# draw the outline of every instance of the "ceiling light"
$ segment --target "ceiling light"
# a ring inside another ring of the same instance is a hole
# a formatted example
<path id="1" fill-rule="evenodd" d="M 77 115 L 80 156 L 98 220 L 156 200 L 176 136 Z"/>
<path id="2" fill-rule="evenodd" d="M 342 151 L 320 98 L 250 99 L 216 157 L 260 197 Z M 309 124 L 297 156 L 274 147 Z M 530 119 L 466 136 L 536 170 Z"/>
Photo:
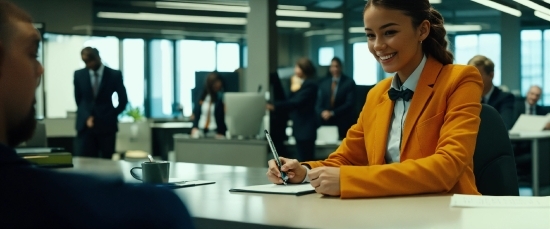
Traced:
<path id="1" fill-rule="evenodd" d="M 291 21 L 277 20 L 276 23 L 277 27 L 290 28 L 309 28 L 311 27 L 311 23 L 310 22 L 296 21 Z"/>
<path id="2" fill-rule="evenodd" d="M 249 13 L 251 7 L 247 6 L 236 6 L 232 5 L 212 4 L 189 3 L 177 2 L 155 2 L 155 6 L 158 8 L 181 9 L 192 10 L 213 11 L 228 12 L 245 13 Z"/>
<path id="3" fill-rule="evenodd" d="M 278 9 L 287 10 L 305 10 L 308 9 L 304 6 L 290 5 L 289 5 L 278 5 Z"/>
<path id="4" fill-rule="evenodd" d="M 285 10 L 284 10 L 278 9 L 280 10 L 276 10 L 276 15 L 279 16 L 292 17 L 313 18 L 336 19 L 340 19 L 343 17 L 343 13 L 326 12 L 306 11 Z"/>
<path id="5" fill-rule="evenodd" d="M 348 29 L 349 33 L 365 33 L 365 28 L 363 27 L 351 27 Z"/>
<path id="6" fill-rule="evenodd" d="M 439 4 L 443 1 L 439 0 L 429 0 L 429 3 L 432 4 Z"/>
<path id="7" fill-rule="evenodd" d="M 96 16 L 99 18 L 122 19 L 131 20 L 162 21 L 176 22 L 197 23 L 214 24 L 237 25 L 245 25 L 247 22 L 246 18 L 232 17 L 223 17 L 201 16 L 179 15 L 166 14 L 148 13 L 130 13 L 108 12 L 98 12 Z"/>
<path id="8" fill-rule="evenodd" d="M 482 26 L 480 25 L 458 25 L 444 24 L 444 26 L 447 32 L 457 32 L 474 31 L 478 31 L 482 30 Z"/>
<path id="9" fill-rule="evenodd" d="M 308 37 L 316 35 L 327 35 L 338 34 L 342 34 L 343 31 L 340 29 L 323 29 L 321 30 L 311 30 L 304 33 L 304 37 Z"/>
<path id="10" fill-rule="evenodd" d="M 539 11 L 545 14 L 550 15 L 550 9 L 547 8 L 533 2 L 528 0 L 514 0 L 514 1 L 519 3 L 536 11 Z"/>
<path id="11" fill-rule="evenodd" d="M 522 13 L 521 12 L 521 11 L 504 5 L 488 0 L 473 0 L 471 1 L 476 2 L 480 4 L 509 14 L 518 17 L 520 17 Z"/>
<path id="12" fill-rule="evenodd" d="M 540 18 L 545 20 L 550 21 L 550 15 L 543 13 L 539 11 L 535 11 L 534 14 L 536 16 Z"/>

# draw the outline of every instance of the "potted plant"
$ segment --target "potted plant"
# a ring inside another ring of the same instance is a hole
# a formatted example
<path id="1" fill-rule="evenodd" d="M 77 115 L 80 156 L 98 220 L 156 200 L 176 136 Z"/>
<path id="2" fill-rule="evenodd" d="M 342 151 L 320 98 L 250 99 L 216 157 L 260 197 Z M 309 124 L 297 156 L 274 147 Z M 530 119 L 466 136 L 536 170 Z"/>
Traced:
<path id="1" fill-rule="evenodd" d="M 144 117 L 139 107 L 134 107 L 128 106 L 130 107 L 126 110 L 125 114 L 133 119 L 133 123 L 130 128 L 131 139 L 136 139 L 138 134 L 139 128 L 138 124 L 136 123 L 144 119 Z"/>

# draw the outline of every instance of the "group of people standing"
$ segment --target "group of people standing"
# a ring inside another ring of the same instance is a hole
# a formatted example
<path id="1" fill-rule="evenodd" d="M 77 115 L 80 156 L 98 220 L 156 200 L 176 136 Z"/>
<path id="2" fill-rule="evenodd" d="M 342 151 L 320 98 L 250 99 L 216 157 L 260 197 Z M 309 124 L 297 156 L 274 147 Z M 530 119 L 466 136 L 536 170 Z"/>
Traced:
<path id="1" fill-rule="evenodd" d="M 336 57 L 332 59 L 329 71 L 329 75 L 317 81 L 316 72 L 313 64 L 309 59 L 305 58 L 299 59 L 296 64 L 294 70 L 294 75 L 291 79 L 290 94 L 286 100 L 276 101 L 267 105 L 267 109 L 271 111 L 277 110 L 287 112 L 292 123 L 292 134 L 296 142 L 296 149 L 297 153 L 296 157 L 303 161 L 315 159 L 315 141 L 317 137 L 317 128 L 321 125 L 334 125 L 338 127 L 338 134 L 340 139 L 344 138 L 347 131 L 355 121 L 353 117 L 355 113 L 353 110 L 355 102 L 355 82 L 350 78 L 346 76 L 342 73 L 342 63 L 340 59 Z"/>

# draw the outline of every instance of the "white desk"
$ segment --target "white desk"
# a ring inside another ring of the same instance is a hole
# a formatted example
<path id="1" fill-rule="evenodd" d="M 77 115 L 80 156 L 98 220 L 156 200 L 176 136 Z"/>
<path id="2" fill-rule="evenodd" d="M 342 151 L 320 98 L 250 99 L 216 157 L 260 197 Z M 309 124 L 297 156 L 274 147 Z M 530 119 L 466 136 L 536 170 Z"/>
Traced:
<path id="1" fill-rule="evenodd" d="M 534 196 L 539 196 L 539 139 L 550 139 L 550 131 L 540 131 L 536 132 L 528 132 L 510 133 L 510 141 L 531 140 L 532 166 L 532 187 Z"/>
<path id="2" fill-rule="evenodd" d="M 172 163 L 170 167 L 171 177 L 211 180 L 216 181 L 216 184 L 177 189 L 174 190 L 186 204 L 195 221 L 197 228 L 346 228 L 414 228 L 423 229 L 427 228 L 448 229 L 515 228 L 544 229 L 550 228 L 550 208 L 522 208 L 518 209 L 508 208 L 497 209 L 449 208 L 450 196 L 435 195 L 343 200 L 338 198 L 330 198 L 317 194 L 312 194 L 298 197 L 286 195 L 231 193 L 227 190 L 231 188 L 269 183 L 265 176 L 266 168 L 252 168 L 236 166 L 207 165 L 187 163 Z M 82 158 L 75 157 L 74 168 L 61 169 L 64 171 L 76 171 L 86 173 L 94 173 L 112 176 L 122 176 L 127 182 L 137 182 L 129 175 L 129 169 L 140 164 L 121 161 L 110 161 L 102 159 Z"/>

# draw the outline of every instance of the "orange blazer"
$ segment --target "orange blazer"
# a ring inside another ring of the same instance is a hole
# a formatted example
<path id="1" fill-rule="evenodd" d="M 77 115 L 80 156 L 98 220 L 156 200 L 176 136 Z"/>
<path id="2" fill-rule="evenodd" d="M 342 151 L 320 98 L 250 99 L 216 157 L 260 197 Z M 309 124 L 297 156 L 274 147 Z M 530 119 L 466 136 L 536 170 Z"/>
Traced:
<path id="1" fill-rule="evenodd" d="M 390 124 L 395 102 L 389 99 L 388 92 L 393 77 L 383 80 L 370 90 L 357 123 L 351 127 L 339 148 L 324 161 L 305 162 L 312 168 L 323 166 L 340 167 L 340 180 L 341 198 L 373 197 L 433 193 L 479 194 L 476 187 L 473 171 L 473 157 L 480 120 L 479 116 L 481 109 L 482 79 L 477 69 L 471 66 L 455 65 L 443 65 L 433 57 L 428 57 L 412 99 L 404 125 L 400 163 L 385 164 L 385 158 Z"/>

